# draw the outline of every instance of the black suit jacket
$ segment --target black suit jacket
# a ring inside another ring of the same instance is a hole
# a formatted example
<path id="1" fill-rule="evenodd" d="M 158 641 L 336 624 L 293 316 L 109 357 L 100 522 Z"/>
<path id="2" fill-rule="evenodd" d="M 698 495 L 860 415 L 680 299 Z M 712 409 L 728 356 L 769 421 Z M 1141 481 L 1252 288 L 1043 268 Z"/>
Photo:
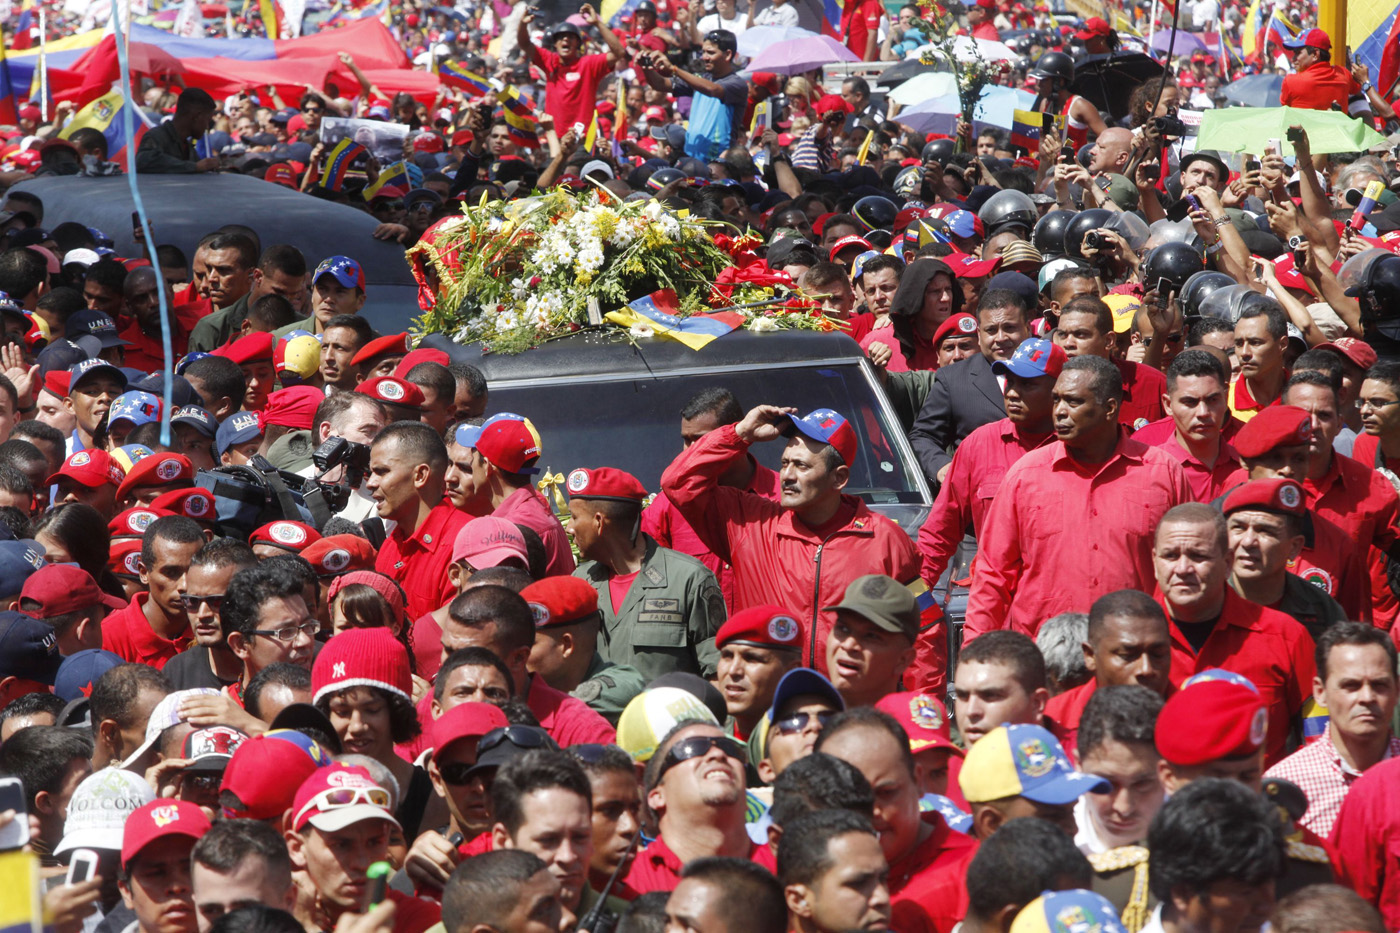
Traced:
<path id="1" fill-rule="evenodd" d="M 931 486 L 937 488 L 937 474 L 952 458 L 950 451 L 976 428 L 1004 418 L 1005 412 L 1001 389 L 988 361 L 982 354 L 978 354 L 938 370 L 932 387 L 910 433 L 910 442 Z"/>

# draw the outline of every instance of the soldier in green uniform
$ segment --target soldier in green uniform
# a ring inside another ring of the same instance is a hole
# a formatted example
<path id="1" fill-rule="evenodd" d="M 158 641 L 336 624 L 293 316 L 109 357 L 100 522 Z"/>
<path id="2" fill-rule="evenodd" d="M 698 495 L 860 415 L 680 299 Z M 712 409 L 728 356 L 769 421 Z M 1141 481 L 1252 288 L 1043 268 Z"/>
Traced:
<path id="1" fill-rule="evenodd" d="M 582 700 L 614 725 L 628 703 L 646 687 L 643 675 L 633 667 L 613 664 L 602 659 L 596 650 L 601 621 L 597 591 L 583 579 L 570 576 L 554 576 L 535 582 L 520 593 L 530 607 L 535 618 L 536 638 L 527 663 L 530 672 L 543 678 L 548 685 Z"/>
<path id="2" fill-rule="evenodd" d="M 598 653 L 604 660 L 637 668 L 647 683 L 664 674 L 679 671 L 710 677 L 716 672 L 718 653 L 713 641 L 726 616 L 726 607 L 716 577 L 696 559 L 660 546 L 640 529 L 640 513 L 646 494 L 637 478 L 614 468 L 572 470 L 567 479 L 571 518 L 567 526 L 584 561 L 574 573 L 595 588 L 603 621 Z"/>

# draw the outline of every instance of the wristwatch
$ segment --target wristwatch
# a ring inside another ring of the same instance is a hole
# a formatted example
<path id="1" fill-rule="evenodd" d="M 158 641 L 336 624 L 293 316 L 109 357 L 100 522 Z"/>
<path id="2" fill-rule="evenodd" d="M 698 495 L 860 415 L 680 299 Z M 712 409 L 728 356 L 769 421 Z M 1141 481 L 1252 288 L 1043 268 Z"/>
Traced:
<path id="1" fill-rule="evenodd" d="M 1307 246 L 1308 242 L 1305 238 L 1299 235 L 1294 235 L 1289 237 L 1287 244 L 1290 250 L 1295 251 Z"/>

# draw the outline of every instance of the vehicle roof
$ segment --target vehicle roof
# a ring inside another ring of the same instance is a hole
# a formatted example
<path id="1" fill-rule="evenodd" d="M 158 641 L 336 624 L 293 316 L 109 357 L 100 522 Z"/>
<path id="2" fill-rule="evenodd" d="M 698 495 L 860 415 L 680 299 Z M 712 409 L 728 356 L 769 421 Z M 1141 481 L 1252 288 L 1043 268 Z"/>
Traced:
<path id="1" fill-rule="evenodd" d="M 366 304 L 362 314 L 384 334 L 406 329 L 412 318 L 418 316 L 417 288 L 400 244 L 372 239 L 378 221 L 369 213 L 309 196 L 256 178 L 235 173 L 196 175 L 139 174 L 139 186 L 157 245 L 174 244 L 192 261 L 196 245 L 203 236 L 226 224 L 243 224 L 257 231 L 264 247 L 283 242 L 299 248 L 312 269 L 330 255 L 347 255 L 361 263 L 366 277 Z M 126 176 L 46 176 L 25 180 L 11 189 L 32 193 L 43 200 L 45 230 L 69 220 L 98 228 L 113 240 L 116 253 L 123 258 L 142 255 L 132 236 L 131 214 L 135 210 Z"/>
<path id="2" fill-rule="evenodd" d="M 482 353 L 479 343 L 465 346 L 452 343 L 440 334 L 428 335 L 422 345 L 445 350 L 454 361 L 469 363 L 479 368 L 491 383 L 590 377 L 646 377 L 723 369 L 804 364 L 816 361 L 854 363 L 862 357 L 859 347 L 848 335 L 807 331 L 782 331 L 763 333 L 739 331 L 724 336 L 695 351 L 674 340 L 662 338 L 638 338 L 632 347 L 620 334 L 603 332 L 575 333 L 518 354 Z"/>

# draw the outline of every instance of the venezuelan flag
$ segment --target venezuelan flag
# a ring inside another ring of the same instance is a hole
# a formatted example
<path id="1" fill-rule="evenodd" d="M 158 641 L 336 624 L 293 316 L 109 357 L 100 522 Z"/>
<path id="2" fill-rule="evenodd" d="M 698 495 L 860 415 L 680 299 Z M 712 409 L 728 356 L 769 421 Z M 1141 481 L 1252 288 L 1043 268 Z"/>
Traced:
<path id="1" fill-rule="evenodd" d="M 1241 41 L 1241 50 L 1246 60 L 1252 60 L 1256 58 L 1259 52 L 1262 32 L 1266 22 L 1262 7 L 1262 0 L 1253 0 L 1247 12 L 1240 29 Z"/>
<path id="2" fill-rule="evenodd" d="M 124 154 L 127 149 L 138 147 L 141 138 L 151 125 L 138 107 L 133 112 L 134 137 L 127 139 L 122 112 L 125 104 L 121 90 L 112 90 L 83 107 L 58 135 L 66 140 L 72 133 L 81 128 L 93 128 L 102 132 L 107 141 L 109 159 L 119 163 L 124 162 Z"/>
<path id="3" fill-rule="evenodd" d="M 512 142 L 516 145 L 525 148 L 538 148 L 539 142 L 537 132 L 538 122 L 533 104 L 519 93 L 518 89 L 512 86 L 505 89 L 499 98 L 504 112 L 504 118 L 508 126 Z"/>
<path id="4" fill-rule="evenodd" d="M 18 111 L 20 105 L 17 101 L 16 89 L 12 81 L 10 68 L 5 49 L 5 37 L 3 28 L 0 28 L 0 123 L 14 125 L 18 123 Z"/>
<path id="5" fill-rule="evenodd" d="M 259 7 L 267 38 L 273 40 L 282 39 L 282 25 L 283 19 L 280 7 L 276 0 L 259 0 Z"/>
<path id="6" fill-rule="evenodd" d="M 1017 109 L 1013 111 L 1013 117 L 1010 140 L 1012 146 L 1021 148 L 1033 155 L 1038 154 L 1043 130 L 1044 114 L 1037 111 L 1026 111 Z"/>
<path id="7" fill-rule="evenodd" d="M 35 25 L 34 0 L 23 0 L 15 29 L 12 46 L 16 50 L 24 50 L 33 47 L 33 32 Z"/>
<path id="8" fill-rule="evenodd" d="M 369 201 L 378 196 L 395 197 L 401 197 L 407 194 L 412 187 L 408 172 L 406 163 L 402 161 L 393 163 L 382 171 L 373 185 L 367 187 L 363 192 L 364 200 Z"/>
<path id="9" fill-rule="evenodd" d="M 608 312 L 605 318 L 624 327 L 643 326 L 651 328 L 657 335 L 675 340 L 694 350 L 699 350 L 715 339 L 731 332 L 742 324 L 742 316 L 733 312 L 697 315 L 682 318 L 678 316 L 679 306 L 675 291 L 663 289 L 629 303 L 625 309 Z"/>
<path id="10" fill-rule="evenodd" d="M 459 63 L 448 61 L 443 61 L 438 64 L 439 78 L 442 84 L 465 91 L 472 97 L 481 97 L 493 88 L 488 79 L 465 68 Z"/>
<path id="11" fill-rule="evenodd" d="M 0 854 L 0 933 L 39 933 L 43 926 L 40 899 L 40 885 L 38 858 L 34 854 L 23 850 L 13 850 Z"/>
<path id="12" fill-rule="evenodd" d="M 1302 708 L 1301 715 L 1303 728 L 1302 735 L 1304 744 L 1308 744 L 1321 738 L 1324 734 L 1330 718 L 1328 709 L 1317 702 L 1315 698 L 1309 697 Z"/>
<path id="13" fill-rule="evenodd" d="M 352 162 L 357 158 L 368 153 L 365 147 L 357 143 L 349 136 L 339 142 L 327 155 L 324 167 L 318 183 L 324 189 L 338 191 L 343 187 L 345 176 Z"/>

